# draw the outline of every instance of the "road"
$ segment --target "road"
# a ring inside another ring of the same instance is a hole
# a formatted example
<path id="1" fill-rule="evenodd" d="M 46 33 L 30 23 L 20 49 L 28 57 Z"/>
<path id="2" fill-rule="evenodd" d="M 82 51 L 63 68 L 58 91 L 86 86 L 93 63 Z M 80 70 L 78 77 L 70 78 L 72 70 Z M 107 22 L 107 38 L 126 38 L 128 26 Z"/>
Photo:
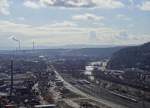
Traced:
<path id="1" fill-rule="evenodd" d="M 106 89 L 94 84 L 87 84 L 73 83 L 71 82 L 75 82 L 79 80 L 77 79 L 72 77 L 72 76 L 64 74 L 62 74 L 63 78 L 68 82 L 71 84 L 73 84 L 73 86 L 86 93 L 98 98 L 102 98 L 102 99 L 110 101 L 115 103 L 120 104 L 124 106 L 128 106 L 126 107 L 131 108 L 149 108 L 150 104 L 149 102 L 145 101 L 144 102 L 145 106 L 144 104 L 144 107 L 143 106 L 143 101 L 139 98 L 127 95 L 123 95 L 121 96 L 126 96 L 131 99 L 126 99 L 119 96 L 117 95 L 121 95 L 119 93 L 111 91 L 107 89 Z M 136 100 L 138 101 L 135 101 Z"/>
<path id="2" fill-rule="evenodd" d="M 38 83 L 34 84 L 34 85 L 32 89 L 36 90 L 39 94 L 38 99 L 40 100 L 40 104 L 43 105 L 47 105 L 48 103 L 48 102 L 44 100 L 40 93 L 38 86 Z"/>
<path id="3" fill-rule="evenodd" d="M 63 101 L 68 105 L 72 107 L 73 108 L 80 108 L 80 105 L 79 105 L 70 99 L 64 99 Z"/>
<path id="4" fill-rule="evenodd" d="M 71 91 L 85 97 L 92 100 L 100 103 L 113 108 L 128 108 L 126 106 L 120 105 L 107 100 L 100 98 L 101 97 L 98 98 L 88 94 L 80 90 L 69 83 L 65 80 L 64 79 L 56 70 L 53 66 L 53 70 L 58 78 L 60 80 L 64 82 L 64 86 Z"/>

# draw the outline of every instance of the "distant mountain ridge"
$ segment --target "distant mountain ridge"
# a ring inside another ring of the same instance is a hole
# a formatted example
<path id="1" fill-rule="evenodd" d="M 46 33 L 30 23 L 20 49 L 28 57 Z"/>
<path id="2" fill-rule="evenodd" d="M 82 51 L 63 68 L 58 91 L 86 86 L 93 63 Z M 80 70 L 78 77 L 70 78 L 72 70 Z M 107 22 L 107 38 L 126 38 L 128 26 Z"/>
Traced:
<path id="1" fill-rule="evenodd" d="M 108 68 L 115 69 L 131 68 L 137 68 L 150 71 L 150 42 L 146 43 L 142 45 L 129 47 L 124 48 L 113 54 L 113 55 L 111 59 L 108 64 Z"/>
<path id="2" fill-rule="evenodd" d="M 123 48 L 124 47 L 111 47 L 107 48 L 89 48 L 75 49 L 70 51 L 65 54 L 69 55 L 73 55 L 76 56 L 74 55 L 83 56 L 89 56 L 98 57 L 107 58 L 112 56 L 112 54 L 119 50 Z"/>
<path id="3" fill-rule="evenodd" d="M 106 58 L 111 57 L 113 53 L 121 49 L 121 48 L 125 48 L 122 46 L 118 46 L 120 47 L 116 47 L 100 48 L 86 48 L 70 49 L 42 49 L 30 50 L 26 50 L 18 51 L 21 53 L 16 53 L 17 54 L 32 55 L 32 54 L 37 55 L 53 56 L 78 56 L 91 57 L 95 57 Z M 15 54 L 15 52 L 16 51 L 0 51 L 0 54 Z"/>

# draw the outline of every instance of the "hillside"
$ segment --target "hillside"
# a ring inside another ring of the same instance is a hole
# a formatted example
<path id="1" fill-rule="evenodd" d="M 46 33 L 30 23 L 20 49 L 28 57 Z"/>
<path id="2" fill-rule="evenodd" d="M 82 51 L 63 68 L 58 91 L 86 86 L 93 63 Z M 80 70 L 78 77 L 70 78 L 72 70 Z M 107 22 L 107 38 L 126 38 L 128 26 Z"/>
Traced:
<path id="1" fill-rule="evenodd" d="M 150 70 L 150 42 L 148 43 L 146 43 L 142 45 L 138 46 L 127 47 L 120 50 L 118 52 L 114 53 L 110 61 L 109 62 L 107 67 L 112 69 L 116 69 L 131 68 L 136 67 L 134 68 L 139 68 L 145 70 Z"/>
<path id="2" fill-rule="evenodd" d="M 31 50 L 23 50 L 16 53 L 13 52 L 15 51 L 0 51 L 0 54 L 12 54 L 27 55 L 38 55 L 53 56 L 79 56 L 83 57 L 81 56 L 88 57 L 95 57 L 106 58 L 111 57 L 113 53 L 121 49 L 122 48 L 124 47 L 111 47 L 109 48 L 88 48 L 72 49 L 37 49 L 33 51 Z"/>
<path id="3" fill-rule="evenodd" d="M 66 52 L 68 53 L 64 53 L 65 55 L 78 56 L 83 56 L 98 57 L 107 58 L 112 56 L 113 53 L 121 49 L 122 48 L 124 47 L 112 47 L 110 48 L 88 48 L 76 49 Z"/>

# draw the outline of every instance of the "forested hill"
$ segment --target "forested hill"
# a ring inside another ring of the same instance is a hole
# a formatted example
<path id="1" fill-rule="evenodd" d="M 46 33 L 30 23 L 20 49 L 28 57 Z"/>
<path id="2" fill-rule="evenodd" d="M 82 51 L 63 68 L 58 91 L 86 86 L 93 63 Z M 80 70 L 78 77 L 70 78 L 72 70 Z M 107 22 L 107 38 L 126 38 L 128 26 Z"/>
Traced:
<path id="1" fill-rule="evenodd" d="M 112 58 L 111 59 L 108 64 L 108 68 L 115 69 L 131 68 L 139 68 L 141 69 L 150 71 L 150 42 L 148 43 L 146 43 L 142 45 L 138 46 L 127 47 L 120 50 L 113 54 Z"/>
<path id="2" fill-rule="evenodd" d="M 88 48 L 76 49 L 69 51 L 66 53 L 65 52 L 66 55 L 81 56 L 98 57 L 107 58 L 109 57 L 110 58 L 113 54 L 114 53 L 124 47 L 111 47 L 109 48 Z"/>

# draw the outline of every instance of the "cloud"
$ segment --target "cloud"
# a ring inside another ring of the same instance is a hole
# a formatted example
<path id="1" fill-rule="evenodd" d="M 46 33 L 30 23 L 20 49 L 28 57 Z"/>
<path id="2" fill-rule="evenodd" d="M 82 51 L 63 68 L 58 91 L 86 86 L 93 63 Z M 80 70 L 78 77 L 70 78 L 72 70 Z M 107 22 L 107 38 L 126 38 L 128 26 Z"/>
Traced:
<path id="1" fill-rule="evenodd" d="M 69 30 L 76 27 L 77 25 L 74 23 L 69 21 L 59 22 L 54 23 L 50 24 L 43 25 L 37 26 L 33 26 L 28 24 L 16 23 L 8 21 L 2 20 L 0 22 L 0 32 L 13 33 L 18 33 L 20 34 L 29 36 L 34 35 L 48 35 L 52 33 L 63 32 L 68 32 L 68 28 Z"/>
<path id="2" fill-rule="evenodd" d="M 134 4 L 134 0 L 128 0 L 131 5 Z"/>
<path id="3" fill-rule="evenodd" d="M 73 16 L 72 19 L 75 20 L 89 20 L 96 21 L 103 20 L 105 18 L 103 16 L 99 16 L 89 13 L 85 13 L 87 14 L 77 15 Z"/>
<path id="4" fill-rule="evenodd" d="M 101 8 L 110 8 L 111 9 L 120 8 L 124 7 L 124 5 L 121 1 L 117 0 L 90 0 L 95 4 L 97 4 L 95 5 Z"/>
<path id="5" fill-rule="evenodd" d="M 117 19 L 129 21 L 131 20 L 131 18 L 123 14 L 118 14 L 116 17 Z"/>
<path id="6" fill-rule="evenodd" d="M 66 21 L 58 23 L 59 22 L 55 23 L 43 25 L 34 26 L 29 24 L 17 23 L 8 21 L 0 20 L 0 39 L 5 37 L 6 39 L 7 37 L 6 43 L 8 40 L 8 36 L 14 35 L 20 39 L 23 40 L 24 45 L 26 46 L 31 45 L 28 43 L 32 43 L 32 40 L 35 40 L 38 44 L 43 46 L 44 45 L 49 46 L 49 43 L 54 43 L 55 45 L 70 44 L 87 44 L 90 42 L 97 44 L 112 44 L 116 45 L 116 44 L 120 45 L 124 44 L 141 43 L 146 42 L 150 39 L 149 35 L 145 35 L 143 36 L 130 34 L 129 35 L 127 31 L 120 29 L 115 29 L 108 27 L 80 27 L 72 22 Z M 90 32 L 90 36 L 89 34 Z M 0 44 L 1 46 L 1 42 Z"/>
<path id="7" fill-rule="evenodd" d="M 89 34 L 89 41 L 93 43 L 96 43 L 100 41 L 98 37 L 97 36 L 97 32 L 95 31 L 90 31 Z"/>
<path id="8" fill-rule="evenodd" d="M 17 19 L 21 21 L 24 21 L 26 19 L 23 17 L 18 17 Z"/>
<path id="9" fill-rule="evenodd" d="M 52 27 L 69 27 L 78 26 L 76 24 L 70 21 L 64 21 L 62 22 L 57 22 L 48 26 Z"/>
<path id="10" fill-rule="evenodd" d="M 10 4 L 9 6 L 8 0 L 0 0 L 0 14 L 7 15 L 11 14 L 10 13 L 9 10 Z"/>
<path id="11" fill-rule="evenodd" d="M 40 7 L 40 5 L 35 2 L 31 1 L 25 1 L 24 4 L 24 6 L 29 7 L 35 9 L 39 9 Z"/>
<path id="12" fill-rule="evenodd" d="M 88 37 L 86 38 L 88 35 L 89 31 L 100 31 L 100 32 L 105 34 L 105 32 L 109 32 L 109 34 L 113 34 L 114 31 L 109 28 L 93 28 L 79 27 L 75 24 L 72 22 L 66 21 L 58 23 L 58 22 L 56 23 L 44 25 L 34 26 L 28 24 L 16 23 L 8 21 L 5 21 L 1 20 L 0 23 L 0 33 L 11 34 L 18 35 L 16 36 L 22 38 L 24 37 L 28 39 L 26 40 L 30 40 L 34 38 L 40 42 L 42 41 L 42 43 L 47 42 L 55 42 L 60 44 L 61 43 L 68 43 L 69 41 L 74 43 L 85 42 L 86 42 L 86 39 L 88 40 Z"/>
<path id="13" fill-rule="evenodd" d="M 139 8 L 143 11 L 150 11 L 150 1 L 146 1 L 141 4 L 143 5 L 138 5 Z"/>
<path id="14" fill-rule="evenodd" d="M 120 8 L 124 7 L 124 5 L 121 1 L 117 0 L 26 0 L 24 3 L 25 6 L 32 8 L 37 9 L 41 7 L 52 6 L 57 7 L 61 7 L 76 8 L 81 7 L 92 8 L 96 7 L 101 8 L 111 9 Z"/>
<path id="15" fill-rule="evenodd" d="M 124 32 L 120 32 L 117 37 L 119 40 L 127 40 L 129 37 L 127 32 L 123 31 Z"/>

